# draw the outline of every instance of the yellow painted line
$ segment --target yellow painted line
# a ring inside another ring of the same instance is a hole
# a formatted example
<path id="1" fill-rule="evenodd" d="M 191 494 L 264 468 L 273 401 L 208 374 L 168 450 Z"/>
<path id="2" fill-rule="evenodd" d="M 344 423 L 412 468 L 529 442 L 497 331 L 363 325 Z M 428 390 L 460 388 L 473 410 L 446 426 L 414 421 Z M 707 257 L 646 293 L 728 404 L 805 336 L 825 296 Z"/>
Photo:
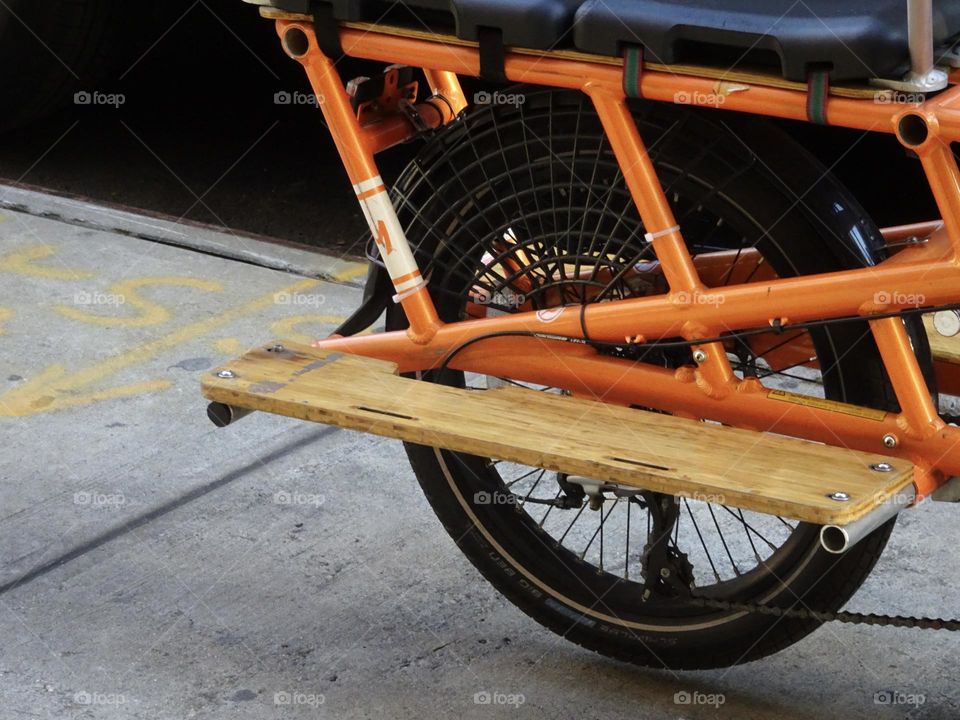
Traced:
<path id="1" fill-rule="evenodd" d="M 220 352 L 229 355 L 235 355 L 240 353 L 245 349 L 239 340 L 235 338 L 223 338 L 215 341 L 214 344 L 214 348 Z"/>
<path id="2" fill-rule="evenodd" d="M 332 315 L 307 314 L 303 315 L 291 316 L 274 322 L 271 326 L 271 336 L 309 345 L 319 338 L 329 334 L 329 332 L 317 332 L 313 334 L 308 334 L 298 330 L 299 326 L 308 324 L 316 326 L 337 326 L 345 320 L 343 316 Z"/>
<path id="3" fill-rule="evenodd" d="M 346 282 L 364 275 L 368 272 L 368 265 L 357 263 L 346 269 L 339 272 L 334 275 L 333 280 L 340 282 Z"/>
<path id="4" fill-rule="evenodd" d="M 61 396 L 46 394 L 39 395 L 32 400 L 29 411 L 25 412 L 7 412 L 6 402 L 0 399 L 0 415 L 25 416 L 47 411 L 60 410 L 91 404 L 107 400 L 166 390 L 173 385 L 173 381 L 166 379 L 159 379 L 98 390 L 85 393 L 73 393 Z M 65 377 L 65 372 L 61 366 L 54 366 L 50 368 L 60 371 L 59 377 Z"/>
<path id="5" fill-rule="evenodd" d="M 169 320 L 171 316 L 170 311 L 162 305 L 142 297 L 137 291 L 140 288 L 154 286 L 173 286 L 193 288 L 209 292 L 221 292 L 224 286 L 219 282 L 197 278 L 176 276 L 159 276 L 131 279 L 111 284 L 105 293 L 82 290 L 74 293 L 75 306 L 60 305 L 54 306 L 53 310 L 66 317 L 76 321 L 109 327 L 144 327 L 160 324 Z M 96 314 L 82 307 L 106 306 L 127 313 L 125 309 L 128 305 L 136 309 L 139 314 L 132 315 L 112 316 Z"/>
<path id="6" fill-rule="evenodd" d="M 218 315 L 195 322 L 89 367 L 69 374 L 61 363 L 52 365 L 33 378 L 21 384 L 0 397 L 0 416 L 25 416 L 95 402 L 113 397 L 127 396 L 135 392 L 147 392 L 165 388 L 167 380 L 157 380 L 84 393 L 78 393 L 88 386 L 106 379 L 123 369 L 150 360 L 161 352 L 208 333 L 240 318 L 272 305 L 278 293 L 297 293 L 317 286 L 321 282 L 308 278 L 230 309 Z"/>
<path id="7" fill-rule="evenodd" d="M 63 267 L 58 268 L 36 265 L 35 261 L 42 260 L 52 257 L 56 254 L 56 248 L 48 245 L 39 245 L 17 250 L 0 256 L 0 271 L 9 272 L 22 275 L 51 279 L 74 280 L 92 277 L 95 273 L 90 271 Z"/>
<path id="8" fill-rule="evenodd" d="M 1 323 L 9 319 L 13 316 L 13 311 L 7 308 L 0 307 L 0 323 Z M 0 335 L 4 335 L 5 329 L 1 325 L 0 328 Z"/>

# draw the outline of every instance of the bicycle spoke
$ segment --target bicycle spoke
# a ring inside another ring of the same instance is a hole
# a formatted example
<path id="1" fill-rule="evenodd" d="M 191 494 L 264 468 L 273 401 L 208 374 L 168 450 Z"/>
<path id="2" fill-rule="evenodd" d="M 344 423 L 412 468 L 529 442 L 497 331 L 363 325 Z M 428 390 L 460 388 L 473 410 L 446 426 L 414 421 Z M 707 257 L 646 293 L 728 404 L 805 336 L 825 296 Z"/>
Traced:
<path id="1" fill-rule="evenodd" d="M 608 511 L 606 516 L 604 517 L 602 507 L 598 512 L 598 514 L 600 521 L 598 528 L 594 532 L 587 544 L 587 545 L 580 554 L 580 559 L 582 560 L 599 533 L 602 538 L 602 529 L 605 522 L 619 502 L 619 497 L 613 503 Z"/>
<path id="2" fill-rule="evenodd" d="M 771 549 L 776 550 L 778 546 L 777 546 L 768 540 L 761 534 L 757 531 L 748 523 L 744 521 L 744 527 L 751 531 L 761 540 L 768 545 Z M 733 515 L 732 511 L 726 506 L 721 506 L 728 512 Z"/>
<path id="3" fill-rule="evenodd" d="M 587 506 L 586 504 L 581 506 L 573 520 L 571 522 L 567 529 L 560 538 L 558 542 L 562 545 L 564 540 Z"/>
<path id="4" fill-rule="evenodd" d="M 729 559 L 735 575 L 737 576 L 742 575 L 730 551 L 724 535 L 719 526 L 712 504 L 708 504 L 707 506 L 716 529 L 722 545 Z"/>
<path id="5" fill-rule="evenodd" d="M 537 487 L 543 478 L 546 473 L 546 469 L 541 469 L 539 474 L 536 480 L 531 488 L 523 500 L 521 506 L 528 501 L 531 496 L 533 492 Z"/>
<path id="6" fill-rule="evenodd" d="M 759 563 L 763 560 L 756 548 L 749 530 L 746 526 L 746 522 L 743 516 L 743 513 L 741 509 L 737 508 L 737 514 L 743 526 L 744 532 L 753 552 L 754 556 Z"/>
<path id="7" fill-rule="evenodd" d="M 625 561 L 624 564 L 624 579 L 629 581 L 630 544 L 631 518 L 631 508 L 632 504 L 628 498 L 627 505 L 626 530 Z"/>
<path id="8" fill-rule="evenodd" d="M 544 472 L 539 468 L 534 468 L 526 473 L 505 484 L 506 489 L 512 488 L 515 484 L 528 477 L 538 472 Z"/>
<path id="9" fill-rule="evenodd" d="M 549 506 L 548 507 L 546 512 L 541 519 L 538 524 L 542 529 L 548 517 L 563 493 L 563 489 L 559 489 L 556 494 L 554 498 L 554 503 Z"/>
<path id="10" fill-rule="evenodd" d="M 691 511 L 687 499 L 683 497 L 683 501 L 689 516 L 694 526 L 695 530 L 703 548 L 712 571 L 717 582 L 721 582 L 721 578 L 717 570 L 705 541 L 704 540 L 698 524 Z"/>

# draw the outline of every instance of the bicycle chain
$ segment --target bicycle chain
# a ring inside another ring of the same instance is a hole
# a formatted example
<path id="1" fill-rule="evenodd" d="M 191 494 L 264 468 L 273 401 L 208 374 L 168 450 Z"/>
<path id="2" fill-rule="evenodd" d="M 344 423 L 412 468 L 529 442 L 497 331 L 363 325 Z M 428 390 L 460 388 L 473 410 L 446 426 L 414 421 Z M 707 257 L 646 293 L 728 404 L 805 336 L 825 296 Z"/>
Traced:
<path id="1" fill-rule="evenodd" d="M 960 631 L 960 619 L 931 618 L 842 611 L 833 612 L 817 611 L 806 609 L 784 608 L 754 603 L 731 602 L 698 596 L 692 596 L 689 600 L 696 605 L 713 609 L 738 611 L 801 620 L 814 620 L 820 622 L 835 622 L 876 626 L 908 628 L 930 630 Z"/>

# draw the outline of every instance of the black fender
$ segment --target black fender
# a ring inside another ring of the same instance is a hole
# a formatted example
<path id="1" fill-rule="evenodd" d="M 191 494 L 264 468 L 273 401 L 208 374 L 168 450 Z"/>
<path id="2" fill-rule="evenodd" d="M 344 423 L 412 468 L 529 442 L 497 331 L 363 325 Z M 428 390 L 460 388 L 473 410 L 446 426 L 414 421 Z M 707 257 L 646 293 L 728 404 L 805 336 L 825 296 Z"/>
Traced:
<path id="1" fill-rule="evenodd" d="M 734 114 L 728 115 L 721 112 L 723 121 L 748 149 L 756 154 L 797 200 L 798 205 L 806 215 L 835 240 L 830 245 L 831 258 L 809 257 L 809 267 L 800 268 L 802 274 L 824 272 L 824 268 L 835 271 L 875 266 L 890 256 L 886 243 L 879 229 L 851 192 L 826 168 L 785 132 L 768 121 L 753 117 Z M 934 366 L 928 338 L 920 315 L 905 317 L 905 323 L 910 339 L 934 401 L 938 399 Z M 786 164 L 791 165 L 791 172 L 777 172 Z"/>

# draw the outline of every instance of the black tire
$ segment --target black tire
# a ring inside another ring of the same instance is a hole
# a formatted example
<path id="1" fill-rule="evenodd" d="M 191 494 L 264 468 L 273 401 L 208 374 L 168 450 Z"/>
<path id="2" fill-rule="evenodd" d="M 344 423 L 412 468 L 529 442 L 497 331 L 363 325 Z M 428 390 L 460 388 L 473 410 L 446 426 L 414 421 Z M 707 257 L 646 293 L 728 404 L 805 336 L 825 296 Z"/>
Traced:
<path id="1" fill-rule="evenodd" d="M 153 3 L 126 3 L 115 0 L 7 0 L 0 8 L 0 97 L 4 98 L 4 112 L 0 118 L 0 132 L 16 128 L 68 106 L 78 91 L 106 90 L 98 86 L 115 66 L 129 57 L 135 38 L 151 30 L 138 23 L 148 14 L 145 9 Z"/>
<path id="2" fill-rule="evenodd" d="M 477 502 L 478 494 L 503 491 L 503 482 L 489 460 L 407 443 L 408 457 L 424 492 L 441 522 L 467 557 L 500 592 L 538 622 L 578 644 L 608 656 L 647 666 L 687 669 L 727 666 L 763 657 L 797 641 L 818 627 L 816 622 L 706 610 L 681 604 L 641 602 L 641 584 L 611 575 L 579 560 L 540 528 L 527 513 L 510 506 Z M 519 107 L 487 107 L 440 133 L 409 166 L 395 187 L 395 203 L 423 267 L 429 268 L 430 290 L 445 321 L 462 318 L 465 293 L 478 262 L 477 234 L 503 230 L 496 215 L 510 216 L 512 198 L 535 194 L 537 182 L 563 174 L 564 162 L 573 166 L 578 152 L 608 153 L 595 115 L 585 100 L 572 93 L 536 91 Z M 813 216 L 799 199 L 816 182 L 835 196 L 837 212 L 846 212 L 850 230 L 875 248 L 881 242 L 877 230 L 854 201 L 814 159 L 782 133 L 761 120 L 658 104 L 639 104 L 634 115 L 665 185 L 673 178 L 722 188 L 703 202 L 725 203 L 767 230 L 757 243 L 780 276 L 826 272 L 864 263 L 835 238 L 833 229 Z M 817 526 L 799 524 L 771 565 L 727 599 L 830 610 L 839 609 L 864 581 L 882 551 L 893 526 L 893 520 L 839 558 L 819 548 Z M 879 355 L 864 326 L 849 324 L 818 332 L 814 339 L 827 397 L 878 408 L 897 409 Z M 603 189 L 620 182 L 611 163 L 585 181 Z M 422 377 L 426 380 L 462 386 L 464 374 L 447 371 Z M 394 305 L 387 315 L 388 330 L 406 327 L 402 313 Z M 918 355 L 927 363 L 928 351 L 921 336 L 916 339 Z M 696 232 L 693 221 L 680 220 L 685 232 Z"/>

